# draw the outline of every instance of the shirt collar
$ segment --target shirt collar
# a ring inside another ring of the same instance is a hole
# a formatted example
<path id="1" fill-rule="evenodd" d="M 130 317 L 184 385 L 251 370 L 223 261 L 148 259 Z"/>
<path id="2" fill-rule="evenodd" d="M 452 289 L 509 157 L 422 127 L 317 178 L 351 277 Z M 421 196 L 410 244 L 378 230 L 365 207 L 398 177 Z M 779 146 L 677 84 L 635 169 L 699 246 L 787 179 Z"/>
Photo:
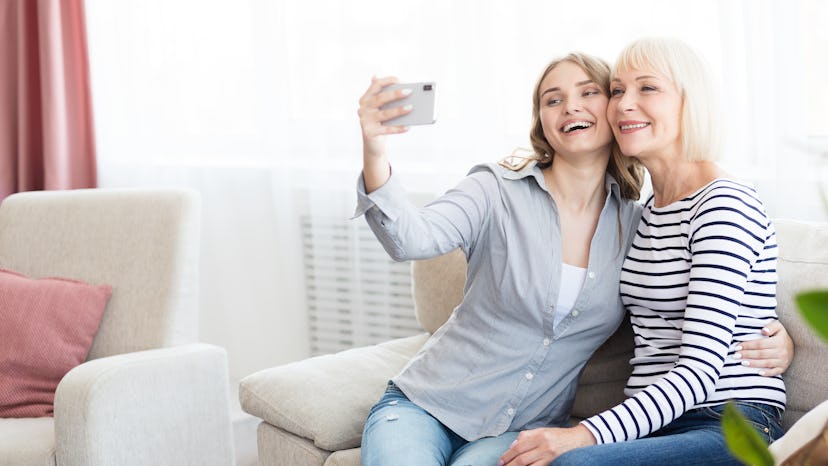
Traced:
<path id="1" fill-rule="evenodd" d="M 505 179 L 510 180 L 518 180 L 530 177 L 534 178 L 539 187 L 545 191 L 547 191 L 542 171 L 537 165 L 537 161 L 532 161 L 520 170 L 515 171 L 500 167 L 500 176 Z M 612 175 L 607 172 L 605 175 L 605 189 L 618 200 L 621 201 L 620 190 L 620 185 Z"/>

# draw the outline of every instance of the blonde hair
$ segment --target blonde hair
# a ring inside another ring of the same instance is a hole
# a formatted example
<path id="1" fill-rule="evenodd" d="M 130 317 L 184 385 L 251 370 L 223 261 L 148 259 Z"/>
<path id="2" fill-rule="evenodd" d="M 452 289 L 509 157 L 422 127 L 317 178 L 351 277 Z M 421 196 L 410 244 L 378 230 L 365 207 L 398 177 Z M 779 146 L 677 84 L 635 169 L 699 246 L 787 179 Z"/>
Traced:
<path id="1" fill-rule="evenodd" d="M 721 115 L 718 106 L 719 101 L 712 75 L 706 62 L 694 49 L 682 41 L 672 38 L 644 38 L 633 42 L 621 51 L 612 71 L 613 77 L 622 71 L 651 69 L 661 74 L 674 83 L 682 98 L 681 120 L 680 124 L 682 149 L 685 159 L 689 161 L 711 161 L 720 158 L 723 133 Z"/>
<path id="2" fill-rule="evenodd" d="M 556 152 L 545 137 L 540 116 L 540 89 L 543 81 L 550 72 L 561 63 L 568 62 L 578 66 L 601 88 L 605 95 L 609 94 L 610 72 L 610 66 L 602 59 L 578 52 L 575 52 L 554 60 L 548 64 L 537 80 L 533 90 L 532 101 L 532 126 L 530 132 L 530 140 L 533 150 L 531 155 L 524 157 L 518 156 L 514 153 L 500 162 L 502 166 L 514 170 L 519 170 L 525 167 L 530 161 L 537 161 L 539 167 L 544 168 L 552 164 Z M 622 198 L 635 200 L 639 199 L 644 177 L 643 169 L 637 160 L 623 155 L 617 143 L 613 140 L 610 159 L 606 170 L 618 182 Z M 605 114 L 599 116 L 605 119 Z"/>

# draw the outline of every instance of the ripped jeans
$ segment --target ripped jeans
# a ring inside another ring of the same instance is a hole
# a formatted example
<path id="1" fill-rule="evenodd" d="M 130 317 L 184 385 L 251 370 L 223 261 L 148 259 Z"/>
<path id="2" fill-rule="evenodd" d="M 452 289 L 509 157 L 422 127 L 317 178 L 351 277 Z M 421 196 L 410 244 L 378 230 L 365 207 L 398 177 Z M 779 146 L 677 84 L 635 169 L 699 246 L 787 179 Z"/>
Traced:
<path id="1" fill-rule="evenodd" d="M 408 399 L 393 382 L 389 383 L 384 395 L 372 408 L 365 425 L 362 438 L 362 466 L 408 466 L 477 466 L 496 465 L 500 457 L 517 437 L 518 432 L 507 432 L 497 437 L 487 437 L 469 443 L 440 422 L 423 409 Z"/>

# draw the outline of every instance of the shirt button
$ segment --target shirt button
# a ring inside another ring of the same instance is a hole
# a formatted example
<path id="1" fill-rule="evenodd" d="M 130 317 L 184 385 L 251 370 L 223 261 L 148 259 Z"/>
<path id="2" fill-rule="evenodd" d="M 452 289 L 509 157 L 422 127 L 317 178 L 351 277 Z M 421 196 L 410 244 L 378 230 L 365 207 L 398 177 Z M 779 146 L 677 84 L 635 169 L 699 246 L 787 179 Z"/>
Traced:
<path id="1" fill-rule="evenodd" d="M 515 414 L 515 410 L 512 408 L 508 408 L 507 411 L 507 413 L 509 416 L 513 416 Z"/>
<path id="2" fill-rule="evenodd" d="M 577 310 L 573 310 L 571 313 L 571 314 L 573 317 L 577 317 L 579 315 L 579 311 Z"/>
<path id="3" fill-rule="evenodd" d="M 534 376 L 531 372 L 527 372 L 525 375 L 525 378 L 528 380 L 532 380 Z"/>
<path id="4" fill-rule="evenodd" d="M 543 345 L 545 346 L 549 346 L 550 344 L 550 339 L 548 338 L 544 338 L 543 341 Z"/>
<path id="5" fill-rule="evenodd" d="M 588 271 L 588 276 L 590 279 L 594 279 L 596 275 L 594 271 L 590 271 L 589 273 Z"/>

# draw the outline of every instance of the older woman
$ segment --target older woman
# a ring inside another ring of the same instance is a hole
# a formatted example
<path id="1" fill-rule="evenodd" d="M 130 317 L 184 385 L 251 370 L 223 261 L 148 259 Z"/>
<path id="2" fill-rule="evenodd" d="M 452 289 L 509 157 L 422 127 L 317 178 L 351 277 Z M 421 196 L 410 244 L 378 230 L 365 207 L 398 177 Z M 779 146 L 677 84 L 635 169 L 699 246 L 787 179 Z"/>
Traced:
<path id="1" fill-rule="evenodd" d="M 777 248 L 774 229 L 756 192 L 722 171 L 713 161 L 718 155 L 718 135 L 721 131 L 711 81 L 700 57 L 681 41 L 667 39 L 643 39 L 623 49 L 612 73 L 607 117 L 623 153 L 638 159 L 651 174 L 654 194 L 645 203 L 642 219 L 622 269 L 620 291 L 634 328 L 636 345 L 626 402 L 565 429 L 546 428 L 522 432 L 515 443 L 501 458 L 501 464 L 516 465 L 553 464 L 740 464 L 727 450 L 719 425 L 725 402 L 731 399 L 768 442 L 781 434 L 781 414 L 785 404 L 785 386 L 780 376 L 762 377 L 762 370 L 742 363 L 737 354 L 744 342 L 761 338 L 761 329 L 775 320 Z"/>

